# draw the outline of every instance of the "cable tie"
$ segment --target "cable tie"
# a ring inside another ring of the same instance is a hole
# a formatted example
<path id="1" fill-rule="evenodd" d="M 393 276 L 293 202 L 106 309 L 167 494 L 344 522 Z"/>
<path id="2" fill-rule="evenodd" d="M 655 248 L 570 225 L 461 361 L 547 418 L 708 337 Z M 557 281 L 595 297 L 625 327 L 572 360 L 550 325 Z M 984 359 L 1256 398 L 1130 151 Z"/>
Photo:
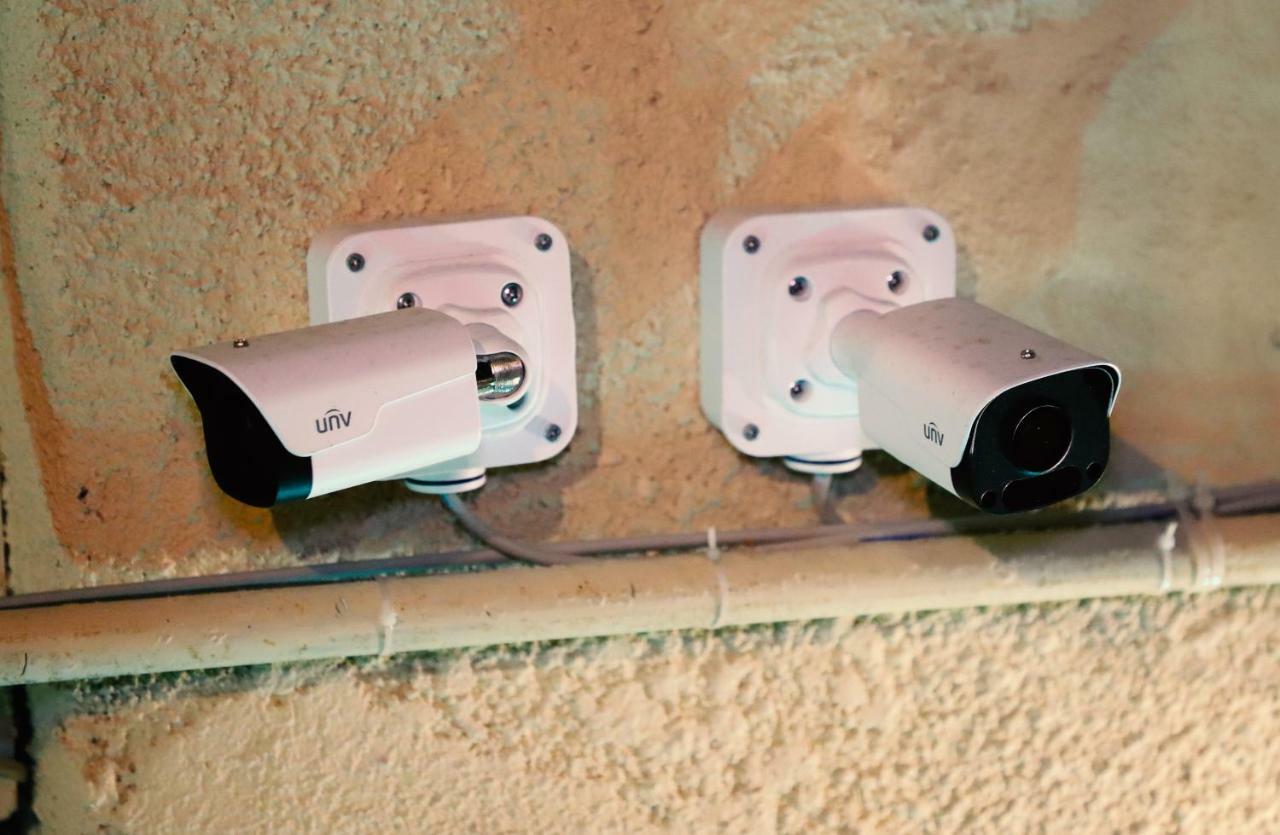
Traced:
<path id="1" fill-rule="evenodd" d="M 391 599 L 389 585 L 386 577 L 379 577 L 377 582 L 380 598 L 380 603 L 377 627 L 378 633 L 378 656 L 383 657 L 391 655 L 393 651 L 393 642 L 394 632 L 398 624 L 398 617 Z"/>
<path id="2" fill-rule="evenodd" d="M 1179 521 L 1176 519 L 1169 522 L 1164 530 L 1158 538 L 1156 543 L 1160 554 L 1161 572 L 1159 588 L 1161 592 L 1169 592 L 1173 586 L 1173 552 L 1176 547 Z"/>

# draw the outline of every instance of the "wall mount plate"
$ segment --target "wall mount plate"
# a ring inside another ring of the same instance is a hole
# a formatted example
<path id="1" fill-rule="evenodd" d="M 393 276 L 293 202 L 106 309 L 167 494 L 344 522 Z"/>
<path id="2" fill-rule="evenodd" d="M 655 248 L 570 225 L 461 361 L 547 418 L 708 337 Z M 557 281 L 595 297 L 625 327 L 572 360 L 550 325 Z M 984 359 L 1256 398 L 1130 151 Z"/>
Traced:
<path id="1" fill-rule="evenodd" d="M 878 312 L 955 294 L 955 244 L 951 229 L 940 215 L 917 207 L 770 212 L 730 210 L 717 214 L 705 225 L 701 238 L 701 398 L 704 412 L 737 450 L 754 457 L 783 457 L 788 468 L 809 473 L 846 473 L 860 466 L 862 450 L 874 447 L 858 425 L 857 383 L 836 368 L 830 356 L 830 338 L 837 321 L 858 309 Z"/>
<path id="2" fill-rule="evenodd" d="M 564 450 L 577 430 L 577 410 L 574 324 L 568 241 L 562 231 L 543 219 L 525 216 L 433 224 L 414 221 L 332 229 L 316 237 L 307 255 L 310 316 L 312 325 L 386 312 L 408 304 L 442 311 L 466 325 L 486 323 L 522 345 L 529 358 L 529 382 L 517 403 L 481 403 L 482 441 L 475 453 L 429 468 L 402 474 L 407 486 L 421 493 L 455 493 L 482 487 L 486 469 L 544 461 Z"/>

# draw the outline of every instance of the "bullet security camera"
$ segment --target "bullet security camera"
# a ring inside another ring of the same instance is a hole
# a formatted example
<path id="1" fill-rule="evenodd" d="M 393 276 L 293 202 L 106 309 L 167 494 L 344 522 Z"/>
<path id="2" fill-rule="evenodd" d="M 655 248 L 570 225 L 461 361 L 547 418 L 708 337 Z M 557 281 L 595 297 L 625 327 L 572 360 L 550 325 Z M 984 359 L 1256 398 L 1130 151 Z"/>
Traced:
<path id="1" fill-rule="evenodd" d="M 422 308 L 407 309 L 175 352 L 170 362 L 200 411 L 210 468 L 218 485 L 231 497 L 257 508 L 317 496 L 467 455 L 481 444 L 481 401 L 509 402 L 519 397 L 527 381 L 524 350 L 486 325 L 465 326 L 447 314 Z"/>
<path id="2" fill-rule="evenodd" d="M 1110 444 L 1109 419 L 1121 381 L 1116 366 L 971 301 L 955 299 L 955 245 L 950 228 L 942 217 L 919 208 L 759 213 L 729 210 L 712 218 L 702 235 L 702 402 L 705 413 L 739 451 L 758 457 L 781 457 L 789 468 L 806 473 L 842 473 L 858 468 L 864 449 L 884 449 L 955 495 L 991 514 L 1035 510 L 1081 493 L 1097 482 L 1107 466 Z"/>
<path id="3" fill-rule="evenodd" d="M 321 495 L 374 480 L 398 479 L 416 493 L 447 494 L 479 489 L 491 468 L 537 463 L 565 450 L 577 427 L 575 336 L 568 241 L 560 230 L 541 218 L 523 215 L 431 224 L 412 220 L 330 229 L 314 238 L 306 259 L 311 327 L 175 352 L 170 361 L 201 413 L 210 469 L 221 489 L 238 500 L 259 507 Z"/>
<path id="4" fill-rule="evenodd" d="M 857 382 L 860 427 L 874 443 L 967 502 L 991 513 L 1008 513 L 1036 509 L 1076 495 L 1096 483 L 1107 466 L 1110 445 L 1109 418 L 1121 380 L 1117 367 L 976 303 L 958 299 L 944 299 L 905 306 L 882 314 L 859 310 L 840 319 L 831 336 L 831 352 L 836 366 Z"/>

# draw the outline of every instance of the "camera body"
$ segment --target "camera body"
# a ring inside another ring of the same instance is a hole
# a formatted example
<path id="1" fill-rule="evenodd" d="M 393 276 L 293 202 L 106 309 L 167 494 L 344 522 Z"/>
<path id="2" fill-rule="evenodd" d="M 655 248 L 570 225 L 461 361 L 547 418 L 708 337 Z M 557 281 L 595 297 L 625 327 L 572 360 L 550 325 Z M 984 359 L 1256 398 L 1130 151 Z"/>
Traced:
<path id="1" fill-rule="evenodd" d="M 266 507 L 285 501 L 310 498 L 471 453 L 480 444 L 481 429 L 475 345 L 466 327 L 447 315 L 421 307 L 175 352 L 170 361 L 201 413 L 209 465 L 218 484 L 228 495 L 251 506 Z"/>
<path id="2" fill-rule="evenodd" d="M 908 306 L 883 314 L 864 311 L 842 318 L 831 335 L 833 362 L 858 383 L 858 423 L 871 442 L 969 503 L 994 514 L 1032 510 L 1076 495 L 1095 484 L 1105 470 L 1110 450 L 1109 418 L 1121 383 L 1118 367 L 974 302 L 960 299 L 945 299 Z"/>

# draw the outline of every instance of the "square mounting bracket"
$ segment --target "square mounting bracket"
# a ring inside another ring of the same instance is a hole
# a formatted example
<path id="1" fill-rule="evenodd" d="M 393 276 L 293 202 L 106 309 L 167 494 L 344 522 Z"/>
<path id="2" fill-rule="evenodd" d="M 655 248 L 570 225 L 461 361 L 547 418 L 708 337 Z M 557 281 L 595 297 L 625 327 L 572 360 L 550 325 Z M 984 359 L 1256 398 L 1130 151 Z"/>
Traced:
<path id="1" fill-rule="evenodd" d="M 569 246 L 563 231 L 541 218 L 523 216 L 433 224 L 411 221 L 331 229 L 315 237 L 307 256 L 310 323 L 317 324 L 376 314 L 408 306 L 420 306 L 446 313 L 465 325 L 488 324 L 522 346 L 527 355 L 529 380 L 523 397 L 511 404 L 481 402 L 482 438 L 478 449 L 469 455 L 401 476 L 412 490 L 429 493 L 461 492 L 483 486 L 486 468 L 528 464 L 551 458 L 568 446 L 577 426 L 575 339 Z"/>
<path id="2" fill-rule="evenodd" d="M 846 473 L 860 466 L 862 450 L 873 447 L 858 423 L 857 382 L 836 368 L 830 353 L 831 332 L 844 316 L 863 309 L 881 313 L 901 306 L 955 295 L 955 243 L 950 227 L 940 215 L 917 207 L 788 211 L 727 210 L 712 217 L 701 235 L 701 400 L 704 413 L 738 451 L 757 457 L 782 457 L 789 468 L 808 473 Z"/>

